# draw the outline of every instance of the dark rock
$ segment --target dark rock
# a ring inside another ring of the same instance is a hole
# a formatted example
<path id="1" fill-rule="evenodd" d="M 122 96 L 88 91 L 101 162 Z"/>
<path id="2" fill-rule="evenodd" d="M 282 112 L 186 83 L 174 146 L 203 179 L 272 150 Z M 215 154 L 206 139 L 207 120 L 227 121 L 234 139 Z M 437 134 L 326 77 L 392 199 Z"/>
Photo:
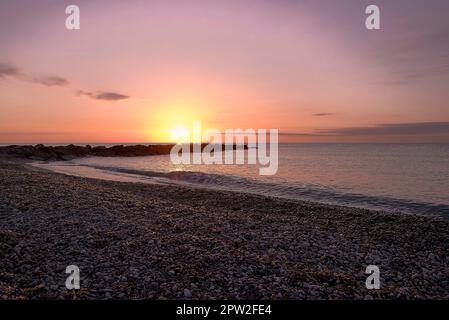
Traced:
<path id="1" fill-rule="evenodd" d="M 35 145 L 37 146 L 25 145 L 21 146 L 15 145 L 4 147 L 0 147 L 0 154 L 2 154 L 18 158 L 23 158 L 41 161 L 63 161 L 72 160 L 76 158 L 88 156 L 111 157 L 125 157 L 146 156 L 170 154 L 173 144 L 155 145 L 133 145 L 127 146 L 121 145 L 117 145 L 110 147 L 101 146 L 91 147 L 90 145 L 84 146 L 77 146 L 72 144 L 65 146 L 46 146 L 42 144 Z M 194 149 L 194 144 L 190 144 L 187 149 L 192 152 Z M 207 144 L 201 144 L 201 149 L 202 151 Z M 225 145 L 221 145 L 221 150 L 225 150 Z M 247 149 L 247 145 L 243 145 L 243 149 Z M 234 144 L 233 149 L 238 148 Z"/>

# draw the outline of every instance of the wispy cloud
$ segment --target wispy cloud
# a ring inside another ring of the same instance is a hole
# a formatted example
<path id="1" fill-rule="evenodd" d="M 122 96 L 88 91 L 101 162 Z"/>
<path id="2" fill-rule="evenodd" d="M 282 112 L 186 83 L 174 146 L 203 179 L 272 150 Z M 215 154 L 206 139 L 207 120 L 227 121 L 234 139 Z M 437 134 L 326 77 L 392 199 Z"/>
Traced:
<path id="1" fill-rule="evenodd" d="M 47 86 L 65 86 L 69 84 L 69 81 L 66 79 L 61 77 L 55 76 L 46 76 L 44 77 L 36 77 L 32 78 L 32 81 L 35 83 L 41 84 Z"/>
<path id="2" fill-rule="evenodd" d="M 130 96 L 112 92 L 105 92 L 101 91 L 93 92 L 83 91 L 81 90 L 77 92 L 80 95 L 86 96 L 93 99 L 98 100 L 102 100 L 115 101 L 124 100 L 130 98 Z"/>
<path id="3" fill-rule="evenodd" d="M 68 80 L 62 77 L 56 76 L 50 76 L 46 75 L 44 76 L 38 75 L 40 76 L 34 76 L 26 73 L 22 71 L 18 68 L 12 65 L 3 63 L 0 62 L 0 78 L 4 78 L 11 77 L 19 80 L 43 85 L 48 86 L 65 86 L 69 84 Z"/>
<path id="4" fill-rule="evenodd" d="M 315 113 L 317 114 L 313 114 L 313 116 L 319 117 L 326 116 L 334 115 L 331 113 Z"/>
<path id="5" fill-rule="evenodd" d="M 3 78 L 8 76 L 15 77 L 19 76 L 20 74 L 20 72 L 16 67 L 6 64 L 0 62 L 0 78 Z"/>
<path id="6" fill-rule="evenodd" d="M 10 64 L 0 62 L 0 79 L 13 78 L 19 80 L 46 86 L 51 87 L 57 87 L 66 86 L 71 83 L 65 78 L 59 76 L 49 75 L 31 75 L 21 70 L 15 66 Z M 112 92 L 97 91 L 93 92 L 80 90 L 76 94 L 81 95 L 97 100 L 117 101 L 130 98 L 130 96 L 118 93 Z"/>
<path id="7" fill-rule="evenodd" d="M 365 136 L 370 135 L 418 135 L 441 134 L 449 134 L 449 122 L 425 122 L 421 123 L 409 123 L 387 124 L 382 124 L 370 127 L 352 127 L 329 130 L 320 130 L 319 133 L 325 135 Z"/>
<path id="8" fill-rule="evenodd" d="M 420 123 L 408 123 L 386 124 L 382 124 L 366 127 L 351 127 L 332 129 L 320 129 L 310 133 L 297 133 L 285 132 L 279 134 L 289 136 L 358 136 L 371 136 L 394 135 L 449 135 L 449 122 L 422 122 Z"/>

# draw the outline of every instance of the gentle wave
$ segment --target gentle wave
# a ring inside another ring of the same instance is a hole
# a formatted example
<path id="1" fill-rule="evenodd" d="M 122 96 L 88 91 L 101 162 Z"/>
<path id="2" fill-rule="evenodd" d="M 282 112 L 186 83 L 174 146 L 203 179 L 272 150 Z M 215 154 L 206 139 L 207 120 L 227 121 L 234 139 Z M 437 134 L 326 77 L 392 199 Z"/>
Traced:
<path id="1" fill-rule="evenodd" d="M 133 175 L 153 179 L 152 182 L 181 184 L 219 190 L 224 190 L 251 193 L 256 194 L 290 199 L 301 200 L 354 207 L 391 212 L 397 212 L 421 214 L 442 215 L 449 215 L 449 206 L 444 204 L 439 204 L 387 197 L 374 196 L 338 191 L 331 188 L 308 184 L 295 184 L 289 183 L 283 184 L 262 182 L 240 177 L 207 173 L 187 171 L 173 171 L 165 173 L 161 172 L 115 167 L 88 165 L 78 165 L 81 166 L 106 171 L 116 174 Z"/>

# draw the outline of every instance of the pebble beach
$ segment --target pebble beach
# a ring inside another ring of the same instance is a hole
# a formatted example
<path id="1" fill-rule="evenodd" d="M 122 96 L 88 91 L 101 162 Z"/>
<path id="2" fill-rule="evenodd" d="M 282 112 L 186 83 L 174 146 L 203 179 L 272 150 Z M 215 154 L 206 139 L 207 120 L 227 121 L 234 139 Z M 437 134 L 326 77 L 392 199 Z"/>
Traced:
<path id="1" fill-rule="evenodd" d="M 107 181 L 64 175 L 29 166 L 27 160 L 0 157 L 0 299 L 283 299 L 449 299 L 449 221 L 443 216 L 430 216 L 380 212 L 224 191 L 214 191 L 187 187 Z M 67 290 L 65 285 L 67 265 L 76 265 L 80 268 L 81 286 L 80 290 Z M 380 290 L 368 290 L 365 285 L 367 265 L 377 265 L 380 270 Z"/>

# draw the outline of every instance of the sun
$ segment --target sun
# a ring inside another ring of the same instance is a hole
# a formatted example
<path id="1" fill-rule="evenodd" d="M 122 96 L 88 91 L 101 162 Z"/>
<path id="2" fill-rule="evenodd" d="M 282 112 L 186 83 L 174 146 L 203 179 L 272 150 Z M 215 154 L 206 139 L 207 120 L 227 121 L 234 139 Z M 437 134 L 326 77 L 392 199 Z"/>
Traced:
<path id="1" fill-rule="evenodd" d="M 172 142 L 173 141 L 177 143 L 183 143 L 190 142 L 190 136 L 189 131 L 187 128 L 178 126 L 170 130 Z"/>

